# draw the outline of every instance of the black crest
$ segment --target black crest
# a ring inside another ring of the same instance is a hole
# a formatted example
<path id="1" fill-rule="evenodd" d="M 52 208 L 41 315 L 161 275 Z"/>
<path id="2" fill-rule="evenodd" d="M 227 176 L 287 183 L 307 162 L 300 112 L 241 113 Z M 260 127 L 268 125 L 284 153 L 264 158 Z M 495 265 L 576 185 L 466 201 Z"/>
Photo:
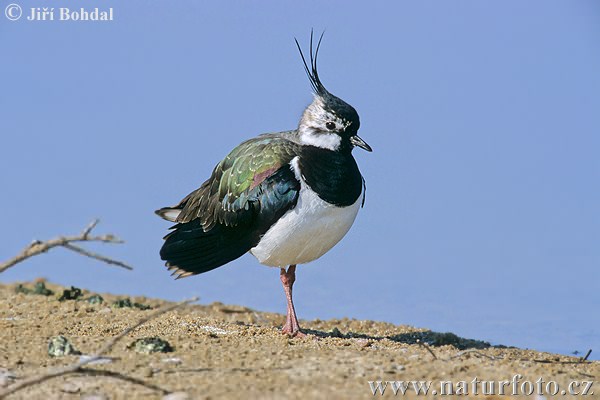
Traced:
<path id="1" fill-rule="evenodd" d="M 302 59 L 307 75 L 309 78 L 312 87 L 314 91 L 317 95 L 323 96 L 329 93 L 325 88 L 321 82 L 318 74 L 317 65 L 317 59 L 320 46 L 324 33 L 321 34 L 316 47 L 313 53 L 313 32 L 311 29 L 310 44 L 310 68 L 304 55 L 297 39 L 295 38 L 296 43 Z"/>

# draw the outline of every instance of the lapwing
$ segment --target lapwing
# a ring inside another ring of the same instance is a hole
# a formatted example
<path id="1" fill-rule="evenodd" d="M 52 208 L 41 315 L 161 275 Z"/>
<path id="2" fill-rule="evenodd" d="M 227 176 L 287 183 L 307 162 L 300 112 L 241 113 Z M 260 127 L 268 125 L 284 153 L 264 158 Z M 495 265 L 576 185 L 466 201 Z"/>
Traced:
<path id="1" fill-rule="evenodd" d="M 352 106 L 329 92 L 321 82 L 317 69 L 317 58 L 323 35 L 321 35 L 313 53 L 313 36 L 311 31 L 309 65 L 297 40 L 295 41 L 314 93 L 314 100 L 303 112 L 296 130 L 263 134 L 242 143 L 231 151 L 214 169 L 209 179 L 175 206 L 162 208 L 155 212 L 163 218 L 174 223 L 159 253 L 177 279 L 207 272 L 230 262 L 249 252 L 263 265 L 280 268 L 280 275 L 287 301 L 287 318 L 281 332 L 294 336 L 303 336 L 298 323 L 292 299 L 292 290 L 297 265 L 309 263 L 321 257 L 340 241 L 350 229 L 360 208 L 364 203 L 366 186 L 352 153 L 354 146 L 372 152 L 371 148 L 358 134 L 360 123 L 358 113 Z"/>

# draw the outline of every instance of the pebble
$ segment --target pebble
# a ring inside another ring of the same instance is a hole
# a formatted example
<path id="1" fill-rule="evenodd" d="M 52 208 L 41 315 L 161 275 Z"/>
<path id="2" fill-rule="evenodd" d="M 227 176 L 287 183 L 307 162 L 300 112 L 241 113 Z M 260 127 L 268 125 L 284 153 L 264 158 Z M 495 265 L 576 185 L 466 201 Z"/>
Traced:
<path id="1" fill-rule="evenodd" d="M 77 350 L 75 349 L 68 339 L 61 335 L 50 338 L 48 346 L 48 355 L 52 357 L 61 357 L 67 355 L 71 355 L 82 354 Z"/>
<path id="2" fill-rule="evenodd" d="M 81 388 L 82 387 L 78 384 L 73 382 L 67 382 L 61 386 L 60 390 L 65 393 L 75 394 L 80 392 Z"/>
<path id="3" fill-rule="evenodd" d="M 101 364 L 105 364 L 110 363 L 114 360 L 112 358 L 104 357 L 100 357 L 91 362 L 87 362 L 88 365 Z M 79 362 L 84 362 L 90 359 L 92 359 L 96 358 L 96 356 L 90 355 L 81 355 L 79 359 Z"/>
<path id="4" fill-rule="evenodd" d="M 164 363 L 169 363 L 178 365 L 182 363 L 182 360 L 179 358 L 166 358 L 161 360 Z"/>
<path id="5" fill-rule="evenodd" d="M 130 348 L 139 353 L 148 354 L 156 352 L 173 352 L 173 347 L 165 340 L 161 339 L 157 337 L 147 337 L 145 338 L 141 338 L 136 340 L 127 347 Z"/>
<path id="6" fill-rule="evenodd" d="M 13 382 L 16 377 L 16 375 L 10 371 L 6 369 L 2 368 L 0 368 L 0 387 L 4 387 L 7 386 Z"/>
<path id="7" fill-rule="evenodd" d="M 109 400 L 109 399 L 106 395 L 102 394 L 93 394 L 89 395 L 82 397 L 82 400 Z"/>
<path id="8" fill-rule="evenodd" d="M 190 398 L 190 396 L 185 392 L 175 392 L 171 393 L 162 397 L 162 400 L 189 400 Z"/>

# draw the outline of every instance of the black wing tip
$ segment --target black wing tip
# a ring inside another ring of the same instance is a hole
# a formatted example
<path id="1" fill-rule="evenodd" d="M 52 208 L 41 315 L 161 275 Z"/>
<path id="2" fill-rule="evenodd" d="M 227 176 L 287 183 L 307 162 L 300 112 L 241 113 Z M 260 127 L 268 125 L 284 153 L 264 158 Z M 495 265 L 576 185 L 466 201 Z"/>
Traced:
<path id="1" fill-rule="evenodd" d="M 202 274 L 222 266 L 241 256 L 250 249 L 252 243 L 247 240 L 237 229 L 224 227 L 223 225 L 217 225 L 211 232 L 206 232 L 202 229 L 200 221 L 197 219 L 187 223 L 177 223 L 171 232 L 164 237 L 165 241 L 159 252 L 160 258 L 164 261 L 167 268 L 177 280 L 189 276 Z"/>

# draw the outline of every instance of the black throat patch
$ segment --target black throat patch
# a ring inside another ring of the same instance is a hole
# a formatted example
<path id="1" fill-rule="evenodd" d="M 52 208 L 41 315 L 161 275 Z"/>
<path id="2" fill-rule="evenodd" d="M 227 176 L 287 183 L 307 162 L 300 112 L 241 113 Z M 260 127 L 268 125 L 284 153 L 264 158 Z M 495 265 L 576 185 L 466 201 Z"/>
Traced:
<path id="1" fill-rule="evenodd" d="M 309 186 L 323 200 L 331 204 L 342 207 L 354 204 L 360 196 L 362 189 L 362 177 L 355 160 L 350 152 L 337 152 L 313 146 L 302 146 L 300 151 L 298 163 L 301 172 L 304 179 Z"/>

